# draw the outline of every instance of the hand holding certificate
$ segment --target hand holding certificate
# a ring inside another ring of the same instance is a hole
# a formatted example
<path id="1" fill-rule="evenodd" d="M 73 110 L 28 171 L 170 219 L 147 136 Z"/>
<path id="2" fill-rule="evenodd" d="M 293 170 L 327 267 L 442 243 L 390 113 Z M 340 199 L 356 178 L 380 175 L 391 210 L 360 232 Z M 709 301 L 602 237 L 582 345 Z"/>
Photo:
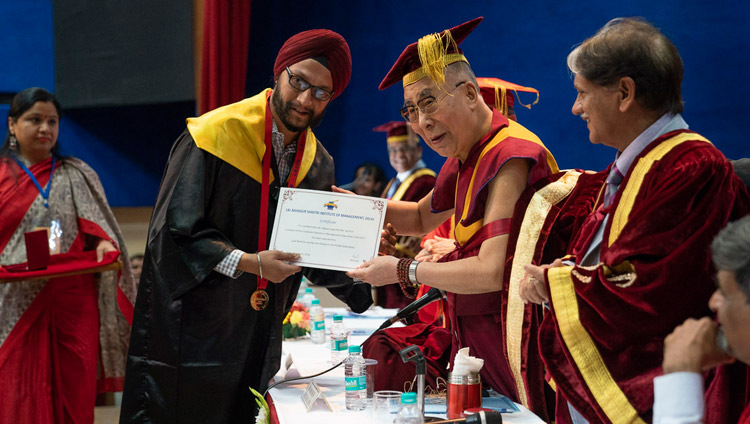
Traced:
<path id="1" fill-rule="evenodd" d="M 343 271 L 348 271 L 377 256 L 387 203 L 385 199 L 337 193 L 291 188 L 282 188 L 280 194 L 271 241 L 269 249 L 300 253 L 300 259 L 294 264 L 302 266 Z"/>

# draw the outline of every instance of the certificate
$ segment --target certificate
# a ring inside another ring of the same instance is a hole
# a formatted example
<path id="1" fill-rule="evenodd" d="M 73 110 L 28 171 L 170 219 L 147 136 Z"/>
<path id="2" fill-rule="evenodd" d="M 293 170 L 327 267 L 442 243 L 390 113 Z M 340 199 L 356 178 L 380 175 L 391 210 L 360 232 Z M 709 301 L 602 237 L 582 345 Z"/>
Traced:
<path id="1" fill-rule="evenodd" d="M 385 199 L 329 192 L 290 188 L 281 188 L 269 250 L 270 249 L 300 254 L 300 260 L 294 263 L 301 266 L 342 271 L 348 271 L 377 256 L 385 216 L 387 203 Z"/>

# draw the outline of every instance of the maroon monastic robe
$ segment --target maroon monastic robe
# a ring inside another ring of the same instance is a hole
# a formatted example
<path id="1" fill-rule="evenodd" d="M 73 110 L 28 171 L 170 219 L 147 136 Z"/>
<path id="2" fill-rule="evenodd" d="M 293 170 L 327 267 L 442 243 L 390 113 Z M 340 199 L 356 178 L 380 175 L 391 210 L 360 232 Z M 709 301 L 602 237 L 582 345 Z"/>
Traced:
<path id="1" fill-rule="evenodd" d="M 448 158 L 438 177 L 432 201 L 432 209 L 437 212 L 455 208 L 456 223 L 454 237 L 460 247 L 442 258 L 442 263 L 477 255 L 484 240 L 510 232 L 511 219 L 488 223 L 483 220 L 490 183 L 508 160 L 516 158 L 526 159 L 530 162 L 529 185 L 557 171 L 557 166 L 552 156 L 537 137 L 519 124 L 511 121 L 495 110 L 490 131 L 472 149 L 463 164 L 456 158 Z M 509 397 L 515 401 L 519 400 L 516 384 L 501 345 L 503 338 L 503 319 L 501 311 L 503 291 L 474 295 L 459 295 L 449 292 L 448 300 L 452 339 L 451 360 L 460 348 L 469 346 L 471 355 L 484 359 L 485 363 L 481 373 L 483 384 Z"/>

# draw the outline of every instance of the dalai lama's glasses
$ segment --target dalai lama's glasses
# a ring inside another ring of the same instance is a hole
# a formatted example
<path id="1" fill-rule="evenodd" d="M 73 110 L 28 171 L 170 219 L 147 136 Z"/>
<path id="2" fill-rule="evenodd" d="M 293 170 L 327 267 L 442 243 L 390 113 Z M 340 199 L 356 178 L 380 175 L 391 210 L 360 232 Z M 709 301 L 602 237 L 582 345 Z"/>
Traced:
<path id="1" fill-rule="evenodd" d="M 416 123 L 419 117 L 419 113 L 426 114 L 430 114 L 435 113 L 438 109 L 440 101 L 449 95 L 461 85 L 469 81 L 463 81 L 456 84 L 454 88 L 437 99 L 433 95 L 422 99 L 417 102 L 417 106 L 406 106 L 401 109 L 400 112 L 403 118 L 407 121 L 412 123 Z"/>
<path id="2" fill-rule="evenodd" d="M 294 88 L 301 92 L 311 89 L 311 93 L 314 98 L 321 101 L 326 101 L 330 99 L 333 95 L 335 91 L 330 91 L 310 84 L 302 78 L 292 73 L 288 66 L 286 69 L 289 77 L 289 84 Z"/>

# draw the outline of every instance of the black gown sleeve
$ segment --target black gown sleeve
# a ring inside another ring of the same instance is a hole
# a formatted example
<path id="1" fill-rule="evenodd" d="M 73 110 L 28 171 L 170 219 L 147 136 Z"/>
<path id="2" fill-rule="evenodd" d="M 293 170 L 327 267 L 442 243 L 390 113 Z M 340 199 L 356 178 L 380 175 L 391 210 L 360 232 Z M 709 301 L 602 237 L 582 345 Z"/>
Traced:
<path id="1" fill-rule="evenodd" d="M 234 249 L 228 238 L 220 231 L 209 224 L 209 220 L 205 219 L 207 203 L 211 200 L 217 159 L 198 148 L 189 133 L 185 131 L 173 148 L 162 182 L 154 213 L 151 231 L 157 232 L 150 242 L 163 245 L 151 250 L 164 256 L 155 258 L 165 272 L 174 273 L 173 278 L 165 278 L 172 298 L 177 299 L 204 280 L 219 262 Z"/>
<path id="2" fill-rule="evenodd" d="M 310 280 L 315 286 L 324 287 L 334 296 L 348 305 L 354 313 L 361 313 L 366 311 L 373 302 L 370 284 L 364 283 L 355 284 L 353 280 L 343 272 L 322 269 L 304 268 L 303 272 L 306 278 Z"/>

